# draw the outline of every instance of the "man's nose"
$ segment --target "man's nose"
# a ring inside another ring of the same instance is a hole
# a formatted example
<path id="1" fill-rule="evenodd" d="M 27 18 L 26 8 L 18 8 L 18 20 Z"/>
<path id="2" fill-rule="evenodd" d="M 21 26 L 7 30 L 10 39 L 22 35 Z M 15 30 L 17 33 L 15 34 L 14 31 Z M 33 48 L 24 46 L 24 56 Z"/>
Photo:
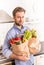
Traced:
<path id="1" fill-rule="evenodd" d="M 20 18 L 20 21 L 22 21 L 22 18 Z"/>

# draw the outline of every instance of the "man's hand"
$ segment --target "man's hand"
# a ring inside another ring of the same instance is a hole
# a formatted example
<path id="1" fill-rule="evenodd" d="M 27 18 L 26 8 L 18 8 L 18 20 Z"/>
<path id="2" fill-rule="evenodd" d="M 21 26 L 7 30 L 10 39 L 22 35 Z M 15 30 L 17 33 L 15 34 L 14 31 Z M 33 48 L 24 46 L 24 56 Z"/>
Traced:
<path id="1" fill-rule="evenodd" d="M 12 53 L 10 56 L 11 59 L 16 59 L 24 61 L 31 59 L 29 57 L 24 55 L 20 56 L 17 55 Z"/>
<path id="2" fill-rule="evenodd" d="M 30 58 L 26 56 L 18 56 L 18 59 L 24 61 L 31 59 Z"/>

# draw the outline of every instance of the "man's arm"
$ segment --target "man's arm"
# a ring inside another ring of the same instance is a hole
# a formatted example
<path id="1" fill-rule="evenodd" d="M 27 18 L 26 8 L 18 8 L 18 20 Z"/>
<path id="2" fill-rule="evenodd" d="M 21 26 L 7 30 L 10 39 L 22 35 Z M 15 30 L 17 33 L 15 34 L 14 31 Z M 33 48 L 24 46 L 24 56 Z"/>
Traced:
<path id="1" fill-rule="evenodd" d="M 7 58 L 12 59 L 16 59 L 24 61 L 30 59 L 28 57 L 24 56 L 17 56 L 16 54 L 12 53 L 12 51 L 6 47 L 5 43 L 2 50 L 3 55 Z"/>
<path id="2" fill-rule="evenodd" d="M 9 57 L 9 58 L 14 59 L 16 59 L 24 61 L 29 60 L 29 57 L 25 56 L 19 56 L 15 54 L 12 53 Z"/>
<path id="3" fill-rule="evenodd" d="M 4 44 L 2 48 L 2 51 L 3 55 L 7 58 L 14 59 L 23 60 L 24 61 L 30 59 L 26 56 L 18 56 L 12 52 L 11 48 L 10 50 L 10 46 L 9 42 L 10 36 L 8 34 L 5 39 Z"/>

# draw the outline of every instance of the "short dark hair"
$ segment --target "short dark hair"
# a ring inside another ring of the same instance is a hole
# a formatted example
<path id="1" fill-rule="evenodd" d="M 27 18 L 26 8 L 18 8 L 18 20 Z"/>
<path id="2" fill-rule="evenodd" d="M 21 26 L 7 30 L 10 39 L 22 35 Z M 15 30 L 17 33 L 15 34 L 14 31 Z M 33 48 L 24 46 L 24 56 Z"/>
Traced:
<path id="1" fill-rule="evenodd" d="M 24 12 L 25 14 L 25 9 L 21 7 L 17 7 L 13 10 L 12 14 L 13 12 L 13 16 L 16 16 L 14 15 L 18 12 Z"/>

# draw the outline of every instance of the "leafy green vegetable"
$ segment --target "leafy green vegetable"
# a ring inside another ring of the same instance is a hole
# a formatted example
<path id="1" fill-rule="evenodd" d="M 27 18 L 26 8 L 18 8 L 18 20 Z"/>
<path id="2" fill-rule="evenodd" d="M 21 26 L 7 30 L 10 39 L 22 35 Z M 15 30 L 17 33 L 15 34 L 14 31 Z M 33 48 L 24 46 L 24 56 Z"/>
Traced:
<path id="1" fill-rule="evenodd" d="M 37 33 L 35 29 L 33 29 L 31 30 L 32 34 L 33 35 L 31 36 L 36 38 L 37 37 Z"/>
<path id="2" fill-rule="evenodd" d="M 24 34 L 24 38 L 28 40 L 28 39 L 32 37 L 32 34 L 30 30 L 25 30 Z"/>

